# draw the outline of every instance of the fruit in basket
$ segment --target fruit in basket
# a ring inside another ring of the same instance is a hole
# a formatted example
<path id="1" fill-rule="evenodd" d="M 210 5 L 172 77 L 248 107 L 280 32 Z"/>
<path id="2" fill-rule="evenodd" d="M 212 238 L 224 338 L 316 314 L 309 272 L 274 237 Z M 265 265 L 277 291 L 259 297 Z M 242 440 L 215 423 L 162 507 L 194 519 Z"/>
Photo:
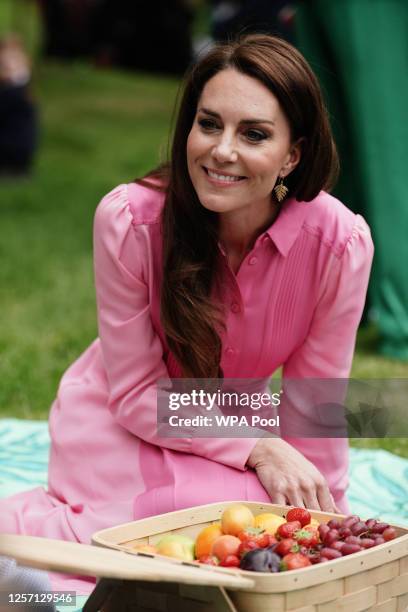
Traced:
<path id="1" fill-rule="evenodd" d="M 282 557 L 292 552 L 298 552 L 300 547 L 296 540 L 292 538 L 286 538 L 281 540 L 280 540 L 274 548 L 274 552 L 278 554 Z"/>
<path id="2" fill-rule="evenodd" d="M 301 529 L 294 532 L 293 537 L 298 543 L 299 545 L 304 546 L 308 548 L 313 548 L 319 543 L 319 539 L 318 532 L 314 530 L 313 531 L 305 529 Z"/>
<path id="3" fill-rule="evenodd" d="M 223 511 L 221 518 L 222 533 L 235 536 L 246 528 L 254 526 L 254 517 L 250 509 L 246 506 L 242 504 L 234 504 Z"/>
<path id="4" fill-rule="evenodd" d="M 200 557 L 198 557 L 198 561 L 201 563 L 210 565 L 214 566 L 218 566 L 219 564 L 219 560 L 213 555 L 207 554 L 209 555 L 204 555 Z"/>
<path id="5" fill-rule="evenodd" d="M 290 553 L 285 556 L 282 560 L 280 566 L 281 571 L 293 570 L 303 568 L 312 565 L 312 564 L 308 557 L 299 552 L 297 553 Z"/>
<path id="6" fill-rule="evenodd" d="M 276 538 L 271 534 L 260 528 L 254 527 L 249 527 L 242 531 L 237 534 L 239 539 L 243 542 L 253 542 L 259 547 L 264 548 L 272 545 L 277 542 Z M 251 548 L 255 548 L 254 546 Z"/>
<path id="7" fill-rule="evenodd" d="M 132 546 L 132 550 L 139 552 L 154 554 L 157 554 L 157 547 L 153 545 L 144 544 L 140 544 L 133 547 Z"/>
<path id="8" fill-rule="evenodd" d="M 293 537 L 295 532 L 300 530 L 301 529 L 301 525 L 299 521 L 290 521 L 292 522 L 287 522 L 279 526 L 277 530 L 276 535 L 280 538 L 289 538 Z"/>
<path id="9" fill-rule="evenodd" d="M 244 570 L 262 572 L 270 572 L 274 573 L 279 571 L 281 559 L 273 550 L 274 547 L 269 547 L 267 548 L 261 548 L 251 551 L 250 551 L 243 556 L 240 563 L 240 568 Z"/>
<path id="10" fill-rule="evenodd" d="M 161 539 L 156 545 L 157 550 L 157 554 L 163 555 L 180 559 L 186 561 L 194 561 L 194 553 L 195 543 L 190 537 L 178 534 L 168 534 Z"/>
<path id="11" fill-rule="evenodd" d="M 286 519 L 281 516 L 277 515 L 273 513 L 265 513 L 255 516 L 254 527 L 260 528 L 273 535 L 275 534 L 279 526 L 286 523 Z"/>
<path id="12" fill-rule="evenodd" d="M 225 567 L 239 567 L 240 565 L 240 558 L 236 555 L 228 555 L 224 560 L 219 563 L 220 566 Z"/>
<path id="13" fill-rule="evenodd" d="M 389 541 L 395 538 L 396 536 L 396 530 L 392 527 L 387 527 L 382 533 L 382 537 L 383 537 L 385 541 Z"/>
<path id="14" fill-rule="evenodd" d="M 216 556 L 221 562 L 229 555 L 234 555 L 238 556 L 238 551 L 241 544 L 241 540 L 235 536 L 226 534 L 218 537 L 213 543 L 212 547 L 211 554 Z"/>
<path id="15" fill-rule="evenodd" d="M 211 555 L 212 546 L 215 540 L 223 534 L 220 523 L 216 523 L 208 526 L 201 530 L 196 539 L 195 546 L 195 554 L 197 558 L 207 555 Z"/>
<path id="16" fill-rule="evenodd" d="M 304 508 L 300 508 L 296 507 L 291 509 L 287 514 L 286 517 L 287 522 L 299 521 L 302 527 L 311 523 L 311 516 L 308 510 Z"/>

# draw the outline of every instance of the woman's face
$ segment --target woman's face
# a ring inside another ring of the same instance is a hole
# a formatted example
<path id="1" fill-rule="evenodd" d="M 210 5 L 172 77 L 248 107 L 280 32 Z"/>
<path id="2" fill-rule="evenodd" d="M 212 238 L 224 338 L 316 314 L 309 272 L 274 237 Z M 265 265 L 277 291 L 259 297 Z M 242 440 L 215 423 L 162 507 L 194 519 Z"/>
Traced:
<path id="1" fill-rule="evenodd" d="M 270 210 L 272 190 L 279 176 L 286 176 L 298 163 L 300 156 L 300 146 L 291 146 L 289 124 L 275 96 L 258 80 L 229 68 L 218 73 L 206 83 L 198 103 L 196 115 L 187 142 L 187 160 L 190 177 L 202 205 L 213 212 L 224 213 L 247 208 L 252 212 Z"/>

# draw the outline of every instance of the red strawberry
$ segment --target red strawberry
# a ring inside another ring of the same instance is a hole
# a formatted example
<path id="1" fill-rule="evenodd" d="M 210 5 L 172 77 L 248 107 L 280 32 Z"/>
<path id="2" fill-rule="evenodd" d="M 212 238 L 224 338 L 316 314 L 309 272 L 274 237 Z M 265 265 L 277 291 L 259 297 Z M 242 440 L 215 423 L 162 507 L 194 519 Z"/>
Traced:
<path id="1" fill-rule="evenodd" d="M 299 521 L 292 521 L 280 525 L 277 530 L 276 535 L 278 535 L 281 539 L 294 537 L 293 536 L 293 534 L 300 529 L 301 529 L 301 525 Z"/>
<path id="2" fill-rule="evenodd" d="M 287 513 L 286 518 L 287 522 L 299 521 L 302 527 L 309 524 L 311 521 L 311 516 L 309 512 L 304 508 L 297 507 L 292 509 Z"/>
<path id="3" fill-rule="evenodd" d="M 302 529 L 294 532 L 293 538 L 297 541 L 299 545 L 304 546 L 311 548 L 315 547 L 319 543 L 319 539 L 318 535 L 316 531 L 306 530 L 307 529 Z"/>
<path id="4" fill-rule="evenodd" d="M 306 567 L 311 565 L 311 561 L 304 555 L 300 553 L 288 553 L 282 560 L 280 567 L 281 571 L 292 570 L 301 568 Z"/>
<path id="5" fill-rule="evenodd" d="M 274 552 L 278 554 L 283 557 L 290 553 L 295 552 L 299 552 L 299 546 L 295 540 L 291 538 L 287 538 L 280 540 L 274 549 Z"/>
<path id="6" fill-rule="evenodd" d="M 219 565 L 225 567 L 239 567 L 240 565 L 240 560 L 238 556 L 234 555 L 227 555 L 223 561 L 221 561 Z"/>

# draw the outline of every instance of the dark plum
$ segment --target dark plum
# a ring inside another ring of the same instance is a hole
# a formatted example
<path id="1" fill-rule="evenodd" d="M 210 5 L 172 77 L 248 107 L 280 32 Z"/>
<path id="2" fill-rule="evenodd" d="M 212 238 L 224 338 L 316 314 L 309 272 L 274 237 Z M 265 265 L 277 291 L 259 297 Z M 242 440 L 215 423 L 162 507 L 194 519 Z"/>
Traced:
<path id="1" fill-rule="evenodd" d="M 261 548 L 249 551 L 242 558 L 240 564 L 240 568 L 244 570 L 263 572 L 278 572 L 279 570 L 281 560 L 280 556 L 273 552 L 272 547 L 270 548 Z"/>

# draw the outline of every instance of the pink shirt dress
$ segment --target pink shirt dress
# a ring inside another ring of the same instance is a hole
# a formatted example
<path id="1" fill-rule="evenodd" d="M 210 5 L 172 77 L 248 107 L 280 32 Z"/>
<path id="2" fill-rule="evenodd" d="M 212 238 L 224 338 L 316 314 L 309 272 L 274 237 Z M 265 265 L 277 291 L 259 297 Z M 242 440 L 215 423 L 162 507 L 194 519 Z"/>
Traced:
<path id="1" fill-rule="evenodd" d="M 94 257 L 99 336 L 64 373 L 49 418 L 51 442 L 48 491 L 40 487 L 0 501 L 0 532 L 27 534 L 88 543 L 93 532 L 109 526 L 194 505 L 227 500 L 270 500 L 253 470 L 244 467 L 257 438 L 159 438 L 156 431 L 156 381 L 160 378 L 181 376 L 180 368 L 168 349 L 160 322 L 161 248 L 160 215 L 165 195 L 137 184 L 121 185 L 104 197 L 96 211 L 94 226 Z M 357 328 L 362 314 L 374 248 L 367 223 L 332 196 L 323 191 L 309 203 L 287 200 L 274 224 L 259 237 L 235 276 L 225 260 L 227 314 L 221 365 L 226 378 L 266 378 L 282 365 L 284 378 L 347 378 L 351 367 Z M 338 507 L 347 512 L 346 490 L 348 483 L 348 439 L 289 439 L 288 441 L 323 472 Z M 68 584 L 54 579 L 54 587 L 66 588 Z"/>

